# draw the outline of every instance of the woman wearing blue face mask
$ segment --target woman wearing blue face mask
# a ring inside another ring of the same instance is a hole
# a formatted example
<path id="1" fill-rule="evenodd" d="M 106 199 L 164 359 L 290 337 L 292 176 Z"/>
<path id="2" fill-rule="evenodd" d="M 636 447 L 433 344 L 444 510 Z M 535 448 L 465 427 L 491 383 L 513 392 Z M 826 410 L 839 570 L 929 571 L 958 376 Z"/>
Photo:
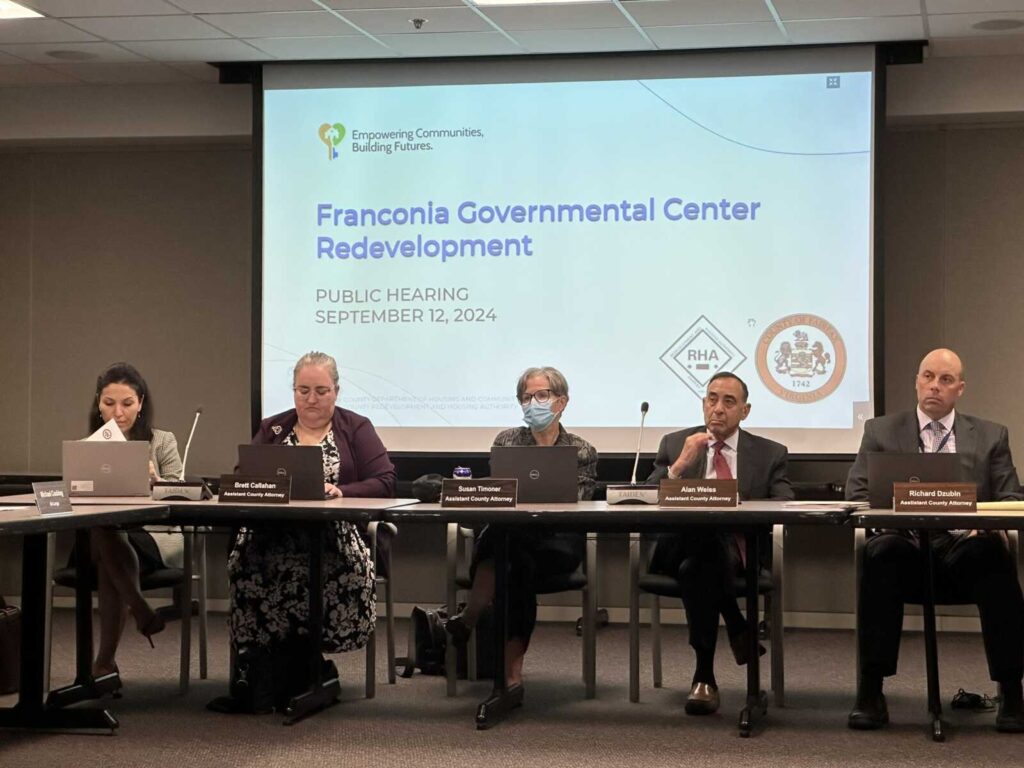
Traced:
<path id="1" fill-rule="evenodd" d="M 508 686 L 521 685 L 523 661 L 536 620 L 537 605 L 535 584 L 554 576 L 571 574 L 580 566 L 584 551 L 584 534 L 519 530 L 509 538 L 509 569 L 508 642 L 505 655 Z M 596 482 L 597 450 L 585 440 L 565 430 L 561 423 L 561 417 L 569 401 L 568 384 L 562 373 L 552 367 L 528 368 L 519 378 L 516 393 L 527 426 L 504 430 L 495 437 L 493 446 L 535 446 L 570 445 L 576 447 L 578 464 L 578 499 L 592 499 Z M 486 526 L 478 536 L 472 569 L 473 585 L 466 608 L 447 622 L 445 627 L 453 643 L 460 646 L 466 643 L 482 612 L 493 599 L 495 585 L 493 543 Z"/>

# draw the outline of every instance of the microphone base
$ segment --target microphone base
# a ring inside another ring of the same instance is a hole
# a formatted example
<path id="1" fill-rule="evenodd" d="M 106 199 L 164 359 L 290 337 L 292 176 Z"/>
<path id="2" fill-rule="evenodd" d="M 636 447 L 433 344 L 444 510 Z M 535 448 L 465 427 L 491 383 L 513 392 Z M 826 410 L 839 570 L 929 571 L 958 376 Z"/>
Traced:
<path id="1" fill-rule="evenodd" d="M 617 504 L 636 504 L 659 505 L 659 485 L 650 484 L 622 485 L 607 485 L 607 501 L 608 505 Z"/>
<path id="2" fill-rule="evenodd" d="M 159 501 L 166 500 L 199 501 L 212 499 L 212 492 L 205 482 L 201 481 L 159 481 L 152 484 L 151 499 Z"/>

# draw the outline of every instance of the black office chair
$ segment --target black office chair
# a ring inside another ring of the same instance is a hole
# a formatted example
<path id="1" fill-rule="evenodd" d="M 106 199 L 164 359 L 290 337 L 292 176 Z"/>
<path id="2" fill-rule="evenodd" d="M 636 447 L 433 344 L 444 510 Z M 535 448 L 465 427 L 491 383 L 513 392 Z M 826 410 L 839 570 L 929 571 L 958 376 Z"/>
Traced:
<path id="1" fill-rule="evenodd" d="M 596 664 L 597 534 L 587 533 L 585 556 L 580 568 L 571 574 L 549 578 L 537 586 L 537 595 L 580 590 L 583 613 L 582 628 L 583 641 L 582 670 L 586 698 L 590 699 L 596 697 Z M 475 531 L 452 522 L 447 525 L 446 591 L 449 616 L 457 611 L 459 592 L 471 589 L 472 581 L 469 575 Z M 445 664 L 448 696 L 455 696 L 457 687 L 456 649 L 450 641 L 446 647 Z M 477 679 L 476 641 L 474 635 L 467 645 L 467 676 L 471 681 Z"/>
<path id="2" fill-rule="evenodd" d="M 662 688 L 662 671 L 660 597 L 679 598 L 679 586 L 676 577 L 646 572 L 646 564 L 650 562 L 655 540 L 633 532 L 630 536 L 630 702 L 639 702 L 639 668 L 640 592 L 651 594 L 651 620 L 653 683 L 655 688 Z M 764 611 L 768 618 L 764 624 L 766 637 L 770 640 L 771 657 L 771 685 L 776 706 L 784 706 L 784 662 L 783 641 L 784 625 L 783 602 L 783 563 L 784 525 L 774 525 L 771 537 L 771 570 L 761 569 L 759 574 L 758 591 L 764 603 Z M 742 576 L 735 579 L 736 595 L 746 594 L 746 580 Z"/>
<path id="3" fill-rule="evenodd" d="M 139 584 L 143 591 L 171 588 L 174 595 L 174 605 L 180 609 L 176 612 L 181 621 L 179 690 L 183 694 L 187 693 L 190 681 L 191 667 L 191 628 L 193 583 L 197 591 L 199 630 L 199 655 L 200 679 L 207 679 L 208 670 L 206 561 L 205 530 L 194 528 L 184 531 L 183 568 L 163 568 L 142 576 Z M 52 589 L 47 597 L 47 614 L 45 630 L 45 688 L 49 689 L 52 636 L 51 625 Z M 55 570 L 48 583 L 75 589 L 77 573 L 75 568 L 68 567 Z M 55 537 L 51 534 L 48 538 L 48 567 L 53 569 L 55 546 Z M 94 582 L 91 589 L 97 589 Z"/>

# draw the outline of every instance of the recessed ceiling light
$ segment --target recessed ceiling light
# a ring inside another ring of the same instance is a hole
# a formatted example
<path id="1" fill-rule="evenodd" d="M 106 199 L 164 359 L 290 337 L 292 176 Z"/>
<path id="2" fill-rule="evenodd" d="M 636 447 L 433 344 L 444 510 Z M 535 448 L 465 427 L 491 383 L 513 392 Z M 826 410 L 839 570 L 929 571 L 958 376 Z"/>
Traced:
<path id="1" fill-rule="evenodd" d="M 12 19 L 39 18 L 43 16 L 42 14 L 27 8 L 16 3 L 11 0 L 0 0 L 0 19 Z"/>
<path id="2" fill-rule="evenodd" d="M 575 3 L 583 3 L 610 2 L 610 0 L 470 0 L 474 5 L 481 6 L 543 5 L 549 5 Z"/>
<path id="3" fill-rule="evenodd" d="M 972 28 L 983 31 L 1007 31 L 1024 27 L 1024 21 L 1013 19 L 991 19 L 984 21 L 978 22 L 972 25 Z"/>
<path id="4" fill-rule="evenodd" d="M 57 49 L 57 50 L 46 51 L 46 55 L 55 59 L 67 61 L 84 61 L 99 58 L 99 55 L 91 52 L 76 50 Z"/>

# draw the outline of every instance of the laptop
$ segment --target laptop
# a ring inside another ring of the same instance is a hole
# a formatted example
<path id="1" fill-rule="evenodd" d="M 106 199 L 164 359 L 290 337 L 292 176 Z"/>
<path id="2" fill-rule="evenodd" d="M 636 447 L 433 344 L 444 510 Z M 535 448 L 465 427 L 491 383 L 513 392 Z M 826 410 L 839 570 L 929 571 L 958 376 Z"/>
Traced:
<path id="1" fill-rule="evenodd" d="M 958 453 L 895 453 L 873 452 L 867 454 L 869 500 L 871 508 L 884 509 L 891 509 L 893 502 L 893 482 L 958 482 L 961 478 L 961 469 Z"/>
<path id="2" fill-rule="evenodd" d="M 71 496 L 150 496 L 149 462 L 150 458 L 150 444 L 145 441 L 64 441 L 62 449 L 62 478 L 68 484 Z"/>
<path id="3" fill-rule="evenodd" d="M 296 500 L 321 500 L 325 499 L 324 488 L 323 453 L 320 446 L 291 446 L 260 444 L 240 444 L 238 448 L 238 474 L 245 476 L 262 477 L 291 476 L 290 498 Z"/>
<path id="4" fill-rule="evenodd" d="M 514 478 L 518 480 L 517 503 L 569 503 L 578 501 L 577 484 L 578 464 L 576 446 L 496 446 L 491 448 L 490 473 L 492 478 Z"/>

